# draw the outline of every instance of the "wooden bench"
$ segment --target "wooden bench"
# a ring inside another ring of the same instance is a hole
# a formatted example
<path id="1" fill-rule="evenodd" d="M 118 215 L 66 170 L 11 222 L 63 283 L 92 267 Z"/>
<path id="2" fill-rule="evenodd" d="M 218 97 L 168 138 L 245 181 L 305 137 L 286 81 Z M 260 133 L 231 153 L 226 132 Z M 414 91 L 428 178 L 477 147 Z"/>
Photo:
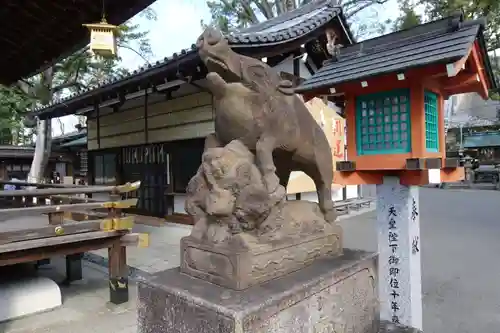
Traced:
<path id="1" fill-rule="evenodd" d="M 124 216 L 122 210 L 136 205 L 138 199 L 121 199 L 123 193 L 134 191 L 140 186 L 140 182 L 119 186 L 99 186 L 32 189 L 0 191 L 0 198 L 11 198 L 15 208 L 0 209 L 0 266 L 29 262 L 36 262 L 40 264 L 54 256 L 62 255 L 66 257 L 66 283 L 82 279 L 82 256 L 84 252 L 108 248 L 110 301 L 116 305 L 128 301 L 128 271 L 126 261 L 126 246 L 148 246 L 148 235 L 130 233 L 134 222 L 132 216 Z M 103 193 L 110 192 L 110 201 L 83 200 L 79 202 L 63 195 L 86 193 Z M 96 215 L 88 213 L 91 209 L 104 209 L 107 213 Z M 33 197 L 41 198 L 39 207 L 33 205 Z M 72 212 L 81 217 L 79 221 L 69 218 L 73 217 Z M 50 205 L 46 204 L 45 198 L 50 198 Z M 18 223 L 17 228 L 12 222 Z M 32 224 L 26 227 L 28 221 Z"/>
<path id="2" fill-rule="evenodd" d="M 349 201 L 350 208 L 354 209 L 355 210 L 359 210 L 362 208 L 369 208 L 373 200 L 372 199 L 362 198 L 360 199 L 355 199 L 354 201 L 350 202 Z"/>
<path id="3" fill-rule="evenodd" d="M 346 202 L 338 202 L 334 204 L 337 211 L 338 215 L 345 215 L 350 213 L 350 208 L 348 203 Z"/>

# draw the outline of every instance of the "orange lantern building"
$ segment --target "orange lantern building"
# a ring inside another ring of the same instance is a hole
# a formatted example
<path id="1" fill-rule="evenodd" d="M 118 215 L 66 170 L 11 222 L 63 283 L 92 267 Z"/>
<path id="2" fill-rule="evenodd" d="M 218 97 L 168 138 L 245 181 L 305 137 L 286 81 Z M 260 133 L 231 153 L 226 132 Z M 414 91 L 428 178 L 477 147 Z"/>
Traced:
<path id="1" fill-rule="evenodd" d="M 446 18 L 361 42 L 338 50 L 336 55 L 317 72 L 296 89 L 307 100 L 316 96 L 333 96 L 344 99 L 347 131 L 347 161 L 337 162 L 334 183 L 346 185 L 367 184 L 382 184 L 384 175 L 398 176 L 402 185 L 420 185 L 437 182 L 449 182 L 464 179 L 464 170 L 459 165 L 459 160 L 446 158 L 444 123 L 444 100 L 455 94 L 475 92 L 487 100 L 489 90 L 497 88 L 486 49 L 483 33 L 485 24 L 483 20 L 465 21 L 461 12 Z"/>

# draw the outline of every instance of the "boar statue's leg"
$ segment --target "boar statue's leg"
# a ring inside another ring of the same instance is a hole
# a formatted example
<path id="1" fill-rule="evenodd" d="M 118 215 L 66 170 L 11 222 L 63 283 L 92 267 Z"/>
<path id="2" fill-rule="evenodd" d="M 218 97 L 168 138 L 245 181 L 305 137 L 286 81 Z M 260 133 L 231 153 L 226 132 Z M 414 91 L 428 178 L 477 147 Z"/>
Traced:
<path id="1" fill-rule="evenodd" d="M 276 167 L 274 163 L 273 156 L 273 152 L 275 148 L 276 140 L 273 136 L 264 134 L 259 139 L 256 144 L 256 158 L 264 179 L 264 182 L 269 193 L 274 193 L 278 188 L 280 181 L 276 173 Z"/>

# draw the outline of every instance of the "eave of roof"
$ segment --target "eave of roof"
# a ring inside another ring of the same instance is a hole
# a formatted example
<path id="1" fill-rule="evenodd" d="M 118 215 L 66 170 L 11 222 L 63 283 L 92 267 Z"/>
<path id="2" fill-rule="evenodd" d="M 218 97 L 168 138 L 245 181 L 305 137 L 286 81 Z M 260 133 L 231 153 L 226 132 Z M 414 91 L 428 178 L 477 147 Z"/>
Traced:
<path id="1" fill-rule="evenodd" d="M 458 60 L 467 55 L 473 43 L 477 39 L 482 44 L 484 60 L 489 83 L 492 88 L 496 88 L 497 84 L 492 71 L 488 56 L 485 52 L 483 31 L 484 27 L 484 22 L 480 20 L 464 22 L 462 13 L 457 13 L 447 18 L 435 21 L 409 29 L 393 33 L 358 43 L 340 50 L 340 55 L 336 61 L 331 61 L 294 90 L 298 93 L 305 93 L 333 87 L 340 84 L 360 80 L 379 75 L 405 70 L 412 68 L 438 63 L 445 63 Z"/>
<path id="2" fill-rule="evenodd" d="M 316 31 L 338 17 L 350 39 L 354 40 L 341 9 L 334 0 L 316 0 L 293 11 L 243 30 L 229 34 L 227 38 L 232 48 L 239 53 L 250 54 L 298 40 L 305 42 L 314 37 Z M 183 66 L 189 67 L 201 65 L 195 45 L 193 44 L 190 49 L 185 49 L 151 65 L 141 67 L 126 76 L 113 78 L 96 87 L 84 90 L 81 94 L 73 94 L 69 96 L 55 101 L 46 106 L 41 107 L 35 111 L 35 115 L 42 119 L 58 117 L 71 114 L 82 108 L 97 95 L 105 94 L 128 85 L 136 87 L 138 83 L 146 79 L 152 80 L 156 77 L 162 81 L 166 74 Z M 294 19 L 297 24 L 291 27 L 285 25 L 288 19 Z M 312 10 L 316 15 L 308 15 Z M 257 29 L 265 29 L 264 33 Z"/>
<path id="3" fill-rule="evenodd" d="M 22 78 L 34 75 L 44 70 L 65 57 L 88 44 L 89 38 L 89 31 L 81 25 L 100 21 L 102 14 L 102 0 L 97 1 L 91 0 L 55 0 L 42 3 L 35 1 L 8 1 L 3 4 L 0 13 L 0 39 L 4 49 L 0 54 L 0 82 L 7 85 L 12 83 Z M 107 0 L 105 9 L 108 22 L 117 25 L 121 24 L 151 4 L 156 0 Z"/>
<path id="4" fill-rule="evenodd" d="M 86 146 L 87 144 L 87 137 L 86 135 L 74 140 L 70 141 L 66 143 L 60 145 L 59 147 L 64 148 L 70 148 L 80 146 Z"/>

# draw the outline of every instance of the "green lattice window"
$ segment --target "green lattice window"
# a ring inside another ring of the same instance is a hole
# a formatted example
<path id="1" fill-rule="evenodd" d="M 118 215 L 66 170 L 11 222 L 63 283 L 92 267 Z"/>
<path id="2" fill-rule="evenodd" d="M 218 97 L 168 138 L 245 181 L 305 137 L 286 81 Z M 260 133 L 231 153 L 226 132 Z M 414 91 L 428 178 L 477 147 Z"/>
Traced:
<path id="1" fill-rule="evenodd" d="M 387 92 L 361 96 L 357 98 L 356 113 L 357 151 L 358 155 L 389 154 L 406 153 L 411 151 L 411 134 L 409 89 L 401 89 Z"/>
<path id="2" fill-rule="evenodd" d="M 425 120 L 425 132 L 426 150 L 430 152 L 439 152 L 439 144 L 438 121 L 438 105 L 437 103 L 438 99 L 436 94 L 425 90 L 424 98 Z"/>

